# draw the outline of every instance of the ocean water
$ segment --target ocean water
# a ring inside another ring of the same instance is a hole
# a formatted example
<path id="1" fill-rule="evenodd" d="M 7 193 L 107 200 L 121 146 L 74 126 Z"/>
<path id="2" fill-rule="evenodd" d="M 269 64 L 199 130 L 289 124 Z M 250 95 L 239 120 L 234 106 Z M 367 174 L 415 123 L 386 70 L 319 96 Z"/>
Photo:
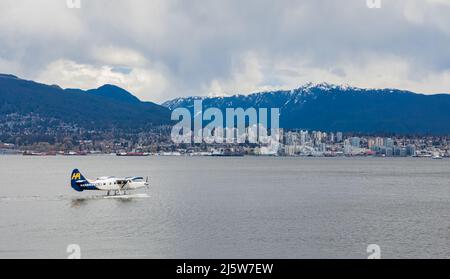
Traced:
<path id="1" fill-rule="evenodd" d="M 258 157 L 227 158 L 199 157 L 119 157 L 106 155 L 102 156 L 59 157 L 0 156 L 0 258 L 66 258 L 68 244 L 78 244 L 83 258 L 368 258 L 367 245 L 379 244 L 382 258 L 450 258 L 450 160 L 375 158 L 290 158 Z M 130 199 L 104 199 L 101 192 L 75 192 L 69 186 L 70 174 L 73 168 L 79 168 L 85 177 L 138 175 L 150 177 L 151 189 L 139 191 L 137 197 Z"/>

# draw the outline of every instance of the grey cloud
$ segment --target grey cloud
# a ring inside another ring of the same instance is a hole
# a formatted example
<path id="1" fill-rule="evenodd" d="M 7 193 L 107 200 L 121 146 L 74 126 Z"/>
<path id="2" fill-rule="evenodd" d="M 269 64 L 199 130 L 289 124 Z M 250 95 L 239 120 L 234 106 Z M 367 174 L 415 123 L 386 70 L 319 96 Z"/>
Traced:
<path id="1" fill-rule="evenodd" d="M 382 9 L 368 9 L 365 0 L 249 0 L 245 1 L 231 0 L 178 0 L 82 0 L 82 9 L 68 9 L 65 0 L 3 0 L 0 4 L 0 72 L 9 72 L 29 78 L 59 84 L 64 87 L 78 85 L 87 88 L 110 81 L 135 92 L 140 98 L 160 102 L 177 96 L 192 95 L 225 94 L 294 87 L 308 81 L 320 81 L 344 83 L 370 87 L 397 87 L 429 93 L 436 92 L 450 92 L 450 8 L 447 0 L 382 0 Z M 69 82 L 78 76 L 77 69 L 83 71 L 83 79 L 74 84 Z"/>

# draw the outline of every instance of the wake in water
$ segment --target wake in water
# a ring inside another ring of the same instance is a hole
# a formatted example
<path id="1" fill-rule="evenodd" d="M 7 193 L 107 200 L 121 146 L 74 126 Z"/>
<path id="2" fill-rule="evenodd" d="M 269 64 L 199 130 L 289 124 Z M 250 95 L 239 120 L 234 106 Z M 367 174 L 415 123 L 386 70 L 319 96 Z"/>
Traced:
<path id="1" fill-rule="evenodd" d="M 71 206 L 74 207 L 78 207 L 82 206 L 87 203 L 96 200 L 101 200 L 114 199 L 121 202 L 129 202 L 134 201 L 145 198 L 149 198 L 149 195 L 145 193 L 140 193 L 142 194 L 133 194 L 121 195 L 111 196 L 101 195 L 85 197 L 81 197 L 75 198 L 71 200 Z"/>
<path id="2" fill-rule="evenodd" d="M 129 194 L 119 195 L 103 196 L 104 199 L 131 199 L 148 198 L 149 196 L 149 195 L 145 193 L 142 193 L 138 194 Z"/>
<path id="3" fill-rule="evenodd" d="M 43 201 L 59 201 L 67 199 L 67 197 L 61 195 L 57 196 L 40 196 L 34 195 L 36 196 L 0 196 L 0 202 L 24 202 Z"/>
<path id="4" fill-rule="evenodd" d="M 79 202 L 93 200 L 116 199 L 142 199 L 151 197 L 146 193 L 139 193 L 135 194 L 131 194 L 112 196 L 101 195 L 81 196 L 80 197 L 59 195 L 55 196 L 36 196 L 38 195 L 32 196 L 0 196 L 0 202 L 24 202 L 47 201 L 63 201 L 67 200 L 74 201 L 81 201 Z"/>

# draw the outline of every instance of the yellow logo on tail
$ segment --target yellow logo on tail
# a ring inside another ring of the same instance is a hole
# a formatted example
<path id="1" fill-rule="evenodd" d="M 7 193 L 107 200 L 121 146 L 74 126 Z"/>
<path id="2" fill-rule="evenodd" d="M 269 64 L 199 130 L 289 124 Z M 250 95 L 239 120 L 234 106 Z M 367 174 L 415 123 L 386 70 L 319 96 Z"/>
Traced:
<path id="1" fill-rule="evenodd" d="M 78 171 L 78 173 L 75 173 L 73 174 L 71 179 L 73 180 L 77 180 L 81 179 L 81 175 Z"/>

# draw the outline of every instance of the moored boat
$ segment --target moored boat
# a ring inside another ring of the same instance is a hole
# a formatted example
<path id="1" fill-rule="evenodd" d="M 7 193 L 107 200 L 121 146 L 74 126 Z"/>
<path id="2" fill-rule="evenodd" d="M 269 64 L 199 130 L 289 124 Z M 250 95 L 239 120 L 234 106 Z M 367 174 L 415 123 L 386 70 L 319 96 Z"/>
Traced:
<path id="1" fill-rule="evenodd" d="M 121 153 L 116 153 L 116 156 L 128 156 L 135 157 L 144 156 L 148 156 L 151 154 L 144 152 L 119 152 Z"/>

